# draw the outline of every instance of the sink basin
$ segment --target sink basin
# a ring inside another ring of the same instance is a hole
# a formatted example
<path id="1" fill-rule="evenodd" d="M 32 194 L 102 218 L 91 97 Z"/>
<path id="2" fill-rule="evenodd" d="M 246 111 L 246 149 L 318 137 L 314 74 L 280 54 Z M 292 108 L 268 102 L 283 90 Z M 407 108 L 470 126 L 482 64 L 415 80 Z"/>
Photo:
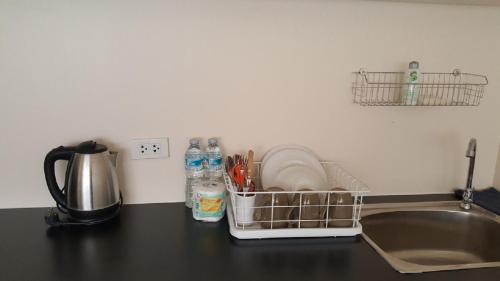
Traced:
<path id="1" fill-rule="evenodd" d="M 434 271 L 489 267 L 500 267 L 500 217 L 475 205 L 468 211 L 460 210 L 458 202 L 433 202 L 429 203 L 381 204 L 366 205 L 362 214 L 363 238 L 394 268 L 401 273 L 414 273 Z"/>

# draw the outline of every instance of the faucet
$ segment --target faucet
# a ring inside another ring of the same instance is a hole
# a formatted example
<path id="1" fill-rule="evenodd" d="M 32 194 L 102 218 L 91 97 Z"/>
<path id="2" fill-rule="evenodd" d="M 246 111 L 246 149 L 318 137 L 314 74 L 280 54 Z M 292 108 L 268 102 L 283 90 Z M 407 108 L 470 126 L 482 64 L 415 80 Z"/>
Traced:
<path id="1" fill-rule="evenodd" d="M 467 180 L 466 187 L 463 194 L 463 198 L 461 204 L 460 203 L 461 208 L 466 210 L 470 210 L 472 205 L 473 189 L 472 183 L 475 161 L 477 145 L 477 141 L 475 138 L 471 138 L 469 142 L 468 147 L 466 153 L 466 157 L 469 158 L 469 164 Z"/>

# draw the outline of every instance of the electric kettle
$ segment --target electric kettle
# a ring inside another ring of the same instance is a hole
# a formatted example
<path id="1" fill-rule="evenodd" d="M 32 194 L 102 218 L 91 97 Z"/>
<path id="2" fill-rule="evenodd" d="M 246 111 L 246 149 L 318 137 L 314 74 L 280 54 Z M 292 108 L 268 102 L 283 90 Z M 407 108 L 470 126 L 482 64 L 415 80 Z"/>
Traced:
<path id="1" fill-rule="evenodd" d="M 107 147 L 94 141 L 86 141 L 75 147 L 67 147 L 61 146 L 52 150 L 45 156 L 44 167 L 45 176 L 48 188 L 60 211 L 67 214 L 69 221 L 75 223 L 81 222 L 85 224 L 91 224 L 107 220 L 117 215 L 121 206 L 121 199 L 116 172 L 116 161 L 117 153 L 108 151 Z M 68 161 L 67 169 L 65 175 L 65 183 L 62 189 L 57 184 L 55 172 L 55 163 L 59 160 L 63 160 Z M 46 216 L 47 223 L 52 224 L 49 221 Z"/>

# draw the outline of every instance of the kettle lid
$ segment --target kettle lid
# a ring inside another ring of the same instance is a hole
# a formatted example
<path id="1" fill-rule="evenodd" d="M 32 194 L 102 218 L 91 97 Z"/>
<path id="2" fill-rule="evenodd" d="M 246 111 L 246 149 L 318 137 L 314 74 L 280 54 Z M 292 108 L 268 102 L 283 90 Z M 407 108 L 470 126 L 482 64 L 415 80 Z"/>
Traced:
<path id="1" fill-rule="evenodd" d="M 86 141 L 79 144 L 76 148 L 75 152 L 81 154 L 94 154 L 104 152 L 108 150 L 106 146 L 101 144 L 97 144 L 95 141 L 89 140 L 91 141 Z"/>

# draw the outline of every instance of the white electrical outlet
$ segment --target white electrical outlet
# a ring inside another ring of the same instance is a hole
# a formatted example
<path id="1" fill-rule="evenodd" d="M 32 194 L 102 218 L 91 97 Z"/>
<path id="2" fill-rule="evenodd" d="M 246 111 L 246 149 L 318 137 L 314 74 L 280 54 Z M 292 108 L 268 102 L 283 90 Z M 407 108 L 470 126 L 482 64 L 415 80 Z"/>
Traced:
<path id="1" fill-rule="evenodd" d="M 132 159 L 143 159 L 164 158 L 169 158 L 169 142 L 168 138 L 152 138 L 150 139 L 132 139 L 131 151 Z"/>

